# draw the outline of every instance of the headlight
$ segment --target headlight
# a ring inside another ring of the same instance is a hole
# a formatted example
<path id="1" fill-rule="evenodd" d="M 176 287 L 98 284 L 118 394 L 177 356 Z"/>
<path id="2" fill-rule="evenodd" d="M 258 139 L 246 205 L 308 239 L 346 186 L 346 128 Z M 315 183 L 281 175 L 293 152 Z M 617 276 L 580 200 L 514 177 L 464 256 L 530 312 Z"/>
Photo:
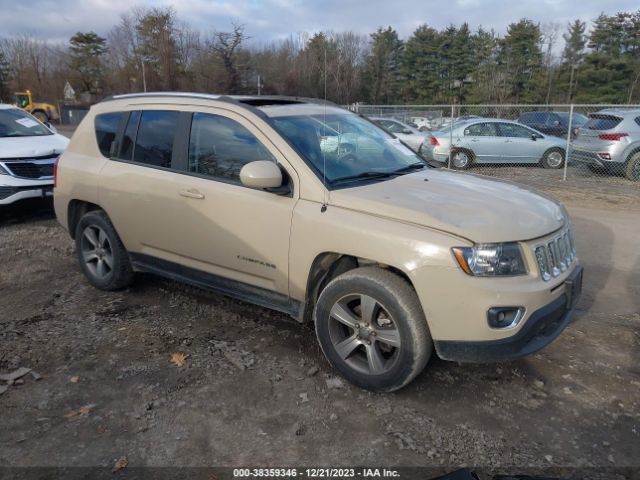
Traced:
<path id="1" fill-rule="evenodd" d="M 517 243 L 501 243 L 497 244 L 477 244 L 472 247 L 456 247 L 452 249 L 455 258 L 462 269 L 466 273 L 473 276 L 504 276 L 525 275 L 527 271 L 520 247 Z"/>

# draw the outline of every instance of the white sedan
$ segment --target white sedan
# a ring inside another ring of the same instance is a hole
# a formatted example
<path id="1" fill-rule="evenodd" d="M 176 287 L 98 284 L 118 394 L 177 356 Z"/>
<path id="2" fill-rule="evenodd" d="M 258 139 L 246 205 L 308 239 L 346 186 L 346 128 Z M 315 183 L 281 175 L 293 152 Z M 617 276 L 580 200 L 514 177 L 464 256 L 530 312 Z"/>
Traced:
<path id="1" fill-rule="evenodd" d="M 419 152 L 422 144 L 427 139 L 427 134 L 400 121 L 395 119 L 383 117 L 369 117 L 369 119 L 397 137 L 414 151 Z"/>
<path id="2" fill-rule="evenodd" d="M 0 104 L 0 206 L 10 204 L 19 200 L 28 198 L 52 196 L 53 186 L 54 165 L 58 157 L 65 149 L 69 142 L 67 138 L 56 133 L 53 128 L 43 124 L 28 113 L 12 105 Z"/>

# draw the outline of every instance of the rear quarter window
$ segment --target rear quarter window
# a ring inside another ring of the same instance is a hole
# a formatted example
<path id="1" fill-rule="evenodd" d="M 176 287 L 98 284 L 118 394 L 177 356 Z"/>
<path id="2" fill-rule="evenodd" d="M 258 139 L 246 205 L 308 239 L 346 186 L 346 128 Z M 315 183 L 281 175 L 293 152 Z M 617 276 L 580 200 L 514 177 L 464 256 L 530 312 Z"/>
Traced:
<path id="1" fill-rule="evenodd" d="M 589 120 L 585 124 L 583 128 L 594 130 L 609 130 L 614 128 L 621 123 L 622 119 L 623 118 L 612 115 L 604 114 L 591 114 Z"/>
<path id="2" fill-rule="evenodd" d="M 115 141 L 121 119 L 122 119 L 124 114 L 121 112 L 113 112 L 96 115 L 95 119 L 95 129 L 97 144 L 103 156 L 110 157 L 112 144 Z"/>
<path id="3" fill-rule="evenodd" d="M 147 110 L 142 112 L 141 118 L 139 124 L 133 154 L 133 161 L 151 166 L 167 168 L 171 168 L 172 153 L 175 135 L 177 128 L 179 111 L 163 111 Z"/>

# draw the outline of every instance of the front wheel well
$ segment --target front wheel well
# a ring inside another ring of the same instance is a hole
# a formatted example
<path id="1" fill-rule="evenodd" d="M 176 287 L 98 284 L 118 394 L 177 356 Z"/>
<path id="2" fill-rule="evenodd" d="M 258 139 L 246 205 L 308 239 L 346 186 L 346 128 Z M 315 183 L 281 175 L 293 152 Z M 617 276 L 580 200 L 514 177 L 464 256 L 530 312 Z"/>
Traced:
<path id="1" fill-rule="evenodd" d="M 400 269 L 383 263 L 368 259 L 349 255 L 332 252 L 326 252 L 317 256 L 313 262 L 308 276 L 306 292 L 300 320 L 305 323 L 313 321 L 313 311 L 320 294 L 326 285 L 338 276 L 348 271 L 365 266 L 374 266 L 388 270 L 396 274 L 408 283 L 414 289 L 413 285 L 408 276 Z"/>
<path id="2" fill-rule="evenodd" d="M 90 211 L 97 210 L 103 210 L 98 205 L 88 202 L 74 199 L 69 202 L 67 211 L 68 227 L 70 236 L 75 239 L 75 231 L 78 223 L 83 216 Z"/>

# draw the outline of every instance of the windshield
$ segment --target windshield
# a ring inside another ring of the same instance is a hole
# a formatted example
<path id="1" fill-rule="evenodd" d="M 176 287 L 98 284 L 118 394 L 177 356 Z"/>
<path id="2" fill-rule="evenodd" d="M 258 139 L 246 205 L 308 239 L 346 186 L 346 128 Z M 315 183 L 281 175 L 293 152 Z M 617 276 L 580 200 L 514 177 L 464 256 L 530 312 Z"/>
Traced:
<path id="1" fill-rule="evenodd" d="M 288 116 L 280 116 L 272 119 L 276 128 L 316 170 L 320 178 L 324 177 L 327 183 L 336 185 L 345 181 L 351 182 L 374 179 L 391 178 L 385 174 L 395 174 L 408 173 L 414 168 L 421 168 L 425 166 L 421 158 L 398 140 L 380 128 L 354 114 L 319 114 Z"/>
<path id="2" fill-rule="evenodd" d="M 12 108 L 0 110 L 0 137 L 22 137 L 37 136 L 52 135 L 52 132 L 30 115 L 18 109 Z"/>

